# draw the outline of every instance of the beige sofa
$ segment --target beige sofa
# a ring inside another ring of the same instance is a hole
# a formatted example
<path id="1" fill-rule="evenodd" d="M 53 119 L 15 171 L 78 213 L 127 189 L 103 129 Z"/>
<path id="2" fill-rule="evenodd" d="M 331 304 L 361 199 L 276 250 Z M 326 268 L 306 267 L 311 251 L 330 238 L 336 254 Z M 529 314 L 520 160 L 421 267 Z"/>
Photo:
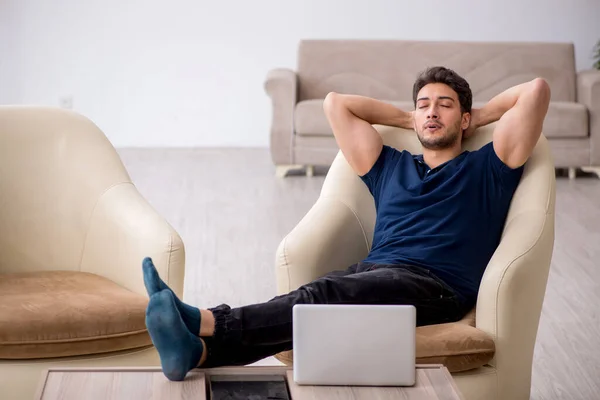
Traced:
<path id="1" fill-rule="evenodd" d="M 552 90 L 552 100 L 545 123 L 544 131 L 553 152 L 556 167 L 569 168 L 571 177 L 577 167 L 591 168 L 600 166 L 600 71 L 592 70 L 576 73 L 573 44 L 559 43 L 438 42 L 389 40 L 304 40 L 299 44 L 297 69 L 275 69 L 269 72 L 264 86 L 272 101 L 272 121 L 270 135 L 271 155 L 279 176 L 284 176 L 290 169 L 305 168 L 308 174 L 312 174 L 314 166 L 329 166 L 336 156 L 338 148 L 323 112 L 322 102 L 329 91 L 364 95 L 390 102 L 406 110 L 415 109 L 412 100 L 412 86 L 417 74 L 428 66 L 441 65 L 454 69 L 471 84 L 475 107 L 480 106 L 500 92 L 514 85 L 540 76 L 547 80 Z"/>
<path id="2" fill-rule="evenodd" d="M 148 301 L 142 278 L 141 263 L 144 257 L 152 256 L 161 275 L 180 297 L 183 291 L 185 249 L 179 235 L 149 204 L 136 189 L 115 150 L 101 131 L 89 120 L 73 112 L 50 108 L 5 106 L 0 108 L 0 384 L 2 399 L 33 399 L 43 369 L 58 366 L 160 366 L 159 360 L 145 327 L 145 309 Z"/>
<path id="3" fill-rule="evenodd" d="M 489 263 L 484 274 L 478 297 L 473 330 L 467 333 L 462 325 L 448 324 L 417 328 L 417 358 L 435 358 L 431 348 L 437 348 L 439 360 L 447 357 L 450 350 L 468 356 L 464 362 L 471 363 L 471 369 L 467 370 L 454 362 L 448 369 L 464 369 L 452 374 L 459 388 L 467 400 L 529 400 L 533 353 L 554 243 L 555 176 L 548 140 L 542 136 L 525 168 L 524 175 L 512 201 L 500 244 Z M 296 227 L 283 239 L 277 250 L 276 273 L 279 294 L 286 293 L 332 270 L 342 269 L 366 257 L 371 246 L 376 216 L 373 198 L 364 184 L 348 164 L 339 151 L 327 175 L 318 200 Z M 406 149 L 414 153 L 422 150 L 414 132 L 395 128 L 377 126 L 385 143 L 399 149 Z M 474 137 L 465 142 L 465 149 L 475 150 L 490 141 L 493 125 L 479 129 Z M 495 344 L 495 354 L 486 361 L 469 359 L 484 343 L 480 334 L 488 336 Z M 283 362 L 290 355 L 284 353 L 280 358 Z"/>

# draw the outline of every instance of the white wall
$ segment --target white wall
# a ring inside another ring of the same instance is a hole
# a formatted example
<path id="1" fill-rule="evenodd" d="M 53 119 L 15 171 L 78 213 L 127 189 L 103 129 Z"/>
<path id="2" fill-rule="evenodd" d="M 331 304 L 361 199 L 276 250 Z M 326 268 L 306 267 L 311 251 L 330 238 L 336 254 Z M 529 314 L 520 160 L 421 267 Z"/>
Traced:
<path id="1" fill-rule="evenodd" d="M 72 96 L 74 109 L 93 119 L 116 146 L 267 146 L 271 113 L 270 102 L 263 89 L 265 74 L 273 67 L 295 67 L 297 42 L 303 38 L 356 38 L 453 40 L 554 41 L 575 42 L 578 70 L 592 66 L 591 49 L 600 36 L 600 0 L 513 0 L 489 1 L 309 0 L 286 1 L 282 0 L 229 1 L 157 0 L 0 0 L 0 104 L 17 103 L 59 105 L 61 98 Z"/>

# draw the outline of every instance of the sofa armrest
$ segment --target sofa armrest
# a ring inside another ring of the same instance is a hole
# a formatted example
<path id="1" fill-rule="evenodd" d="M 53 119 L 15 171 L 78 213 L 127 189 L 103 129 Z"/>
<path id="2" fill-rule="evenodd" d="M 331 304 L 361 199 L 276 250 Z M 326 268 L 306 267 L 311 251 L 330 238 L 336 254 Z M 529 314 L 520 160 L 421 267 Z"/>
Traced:
<path id="1" fill-rule="evenodd" d="M 293 164 L 292 142 L 294 130 L 293 121 L 294 109 L 297 102 L 297 75 L 293 70 L 280 68 L 269 71 L 265 83 L 265 90 L 272 100 L 272 118 L 270 134 L 270 145 L 273 162 L 277 165 L 284 165 Z"/>
<path id="2" fill-rule="evenodd" d="M 600 70 L 586 70 L 578 73 L 577 78 L 577 101 L 587 107 L 589 114 L 589 123 L 591 147 L 590 152 L 591 156 L 590 163 L 591 166 L 600 166 Z"/>
<path id="3" fill-rule="evenodd" d="M 142 196 L 131 182 L 114 185 L 102 194 L 97 203 L 92 215 L 84 246 L 80 271 L 93 273 L 103 276 L 136 293 L 147 295 L 143 282 L 142 269 L 142 261 L 144 257 L 152 257 L 160 275 L 181 299 L 183 295 L 185 255 L 183 242 L 178 234 L 151 206 Z"/>
<path id="4" fill-rule="evenodd" d="M 368 255 L 369 246 L 363 227 L 351 207 L 335 197 L 320 197 L 310 210 L 292 231 L 281 242 L 276 253 L 276 265 L 277 287 L 278 294 L 285 294 L 297 288 L 334 270 L 344 270 Z"/>

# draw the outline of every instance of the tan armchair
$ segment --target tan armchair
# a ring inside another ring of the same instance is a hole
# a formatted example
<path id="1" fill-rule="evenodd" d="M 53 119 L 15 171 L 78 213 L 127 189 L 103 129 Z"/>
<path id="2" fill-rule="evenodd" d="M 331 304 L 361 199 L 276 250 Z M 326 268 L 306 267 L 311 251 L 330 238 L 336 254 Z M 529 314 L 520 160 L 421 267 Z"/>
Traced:
<path id="1" fill-rule="evenodd" d="M 529 399 L 533 353 L 553 248 L 554 233 L 555 177 L 553 160 L 550 154 L 548 141 L 542 136 L 526 166 L 522 179 L 513 199 L 500 244 L 488 265 L 480 288 L 474 323 L 475 330 L 490 337 L 495 344 L 495 353 L 489 361 L 477 368 L 453 374 L 458 386 L 467 400 Z M 276 259 L 276 273 L 279 294 L 286 293 L 332 270 L 343 269 L 366 257 L 371 246 L 376 215 L 373 199 L 367 188 L 350 167 L 340 152 L 334 161 L 324 183 L 319 199 L 297 226 L 284 238 L 278 249 Z M 413 131 L 378 126 L 386 144 L 415 153 L 421 153 L 421 146 Z M 464 144 L 466 149 L 476 149 L 491 140 L 492 125 L 484 128 Z M 444 329 L 450 329 L 451 324 L 435 328 L 438 336 L 431 336 L 419 327 L 417 337 L 417 358 L 425 340 L 430 346 Z"/>
<path id="2" fill-rule="evenodd" d="M 151 207 L 134 186 L 117 153 L 103 133 L 91 121 L 73 112 L 57 109 L 35 107 L 3 106 L 0 110 L 0 386 L 8 398 L 28 399 L 33 397 L 43 369 L 56 366 L 134 366 L 161 365 L 146 331 L 144 321 L 147 298 L 142 279 L 141 264 L 144 257 L 152 256 L 161 275 L 178 295 L 182 297 L 184 274 L 184 246 L 177 232 Z"/>

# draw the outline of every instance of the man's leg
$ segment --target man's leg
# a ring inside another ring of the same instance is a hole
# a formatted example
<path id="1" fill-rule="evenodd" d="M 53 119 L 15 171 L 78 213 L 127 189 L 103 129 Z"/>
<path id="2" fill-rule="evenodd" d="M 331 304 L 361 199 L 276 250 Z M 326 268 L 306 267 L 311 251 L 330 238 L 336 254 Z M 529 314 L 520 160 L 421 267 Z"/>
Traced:
<path id="1" fill-rule="evenodd" d="M 149 298 L 160 291 L 167 290 L 172 294 L 175 305 L 184 323 L 189 331 L 195 335 L 204 336 L 213 336 L 215 321 L 212 312 L 205 310 L 200 310 L 196 307 L 184 304 L 160 277 L 155 267 L 151 258 L 147 257 L 143 261 L 142 267 L 143 271 L 143 279 Z M 356 272 L 356 264 L 343 271 L 332 271 L 326 276 L 342 276 Z M 202 325 L 200 321 L 205 321 Z"/>
<path id="2" fill-rule="evenodd" d="M 208 310 L 202 310 L 203 315 L 212 315 L 210 326 L 206 325 L 206 333 L 211 337 L 207 344 L 209 352 L 206 362 L 203 366 L 210 367 L 229 365 L 244 365 L 292 348 L 292 309 L 295 304 L 411 304 L 417 308 L 417 325 L 425 325 L 459 320 L 464 314 L 464 310 L 452 289 L 423 269 L 412 267 L 391 267 L 383 266 L 364 268 L 364 264 L 359 264 L 352 273 L 333 273 L 307 284 L 288 294 L 277 297 L 265 303 L 246 306 L 232 309 L 225 304 Z"/>
<path id="3" fill-rule="evenodd" d="M 247 364 L 292 348 L 292 307 L 297 304 L 411 304 L 417 307 L 417 325 L 423 325 L 454 321 L 460 319 L 464 313 L 456 295 L 449 287 L 425 270 L 413 267 L 394 267 L 378 266 L 374 268 L 364 264 L 358 264 L 347 270 L 329 274 L 285 295 L 275 297 L 268 302 L 233 309 L 225 305 L 197 312 L 203 316 L 200 326 L 200 331 L 205 338 L 206 348 L 203 348 L 202 358 L 206 357 L 206 362 L 200 365 L 207 367 Z M 181 320 L 178 307 L 172 306 Z M 181 325 L 186 326 L 182 319 Z M 208 355 L 204 354 L 208 348 Z"/>
<path id="4" fill-rule="evenodd" d="M 150 301 L 146 313 L 146 325 L 152 340 L 160 355 L 163 371 L 170 380 L 182 380 L 190 369 L 203 365 L 209 354 L 214 354 L 212 358 L 221 364 L 227 364 L 226 360 L 234 360 L 238 364 L 246 364 L 284 350 L 288 348 L 288 343 L 279 344 L 267 349 L 263 346 L 257 347 L 244 345 L 229 341 L 226 346 L 218 346 L 223 340 L 215 340 L 215 317 L 212 311 L 199 309 L 183 303 L 159 276 L 151 259 L 146 257 L 143 262 L 143 276 L 146 289 L 150 297 Z M 344 271 L 333 271 L 327 276 L 342 276 L 356 272 L 356 264 Z M 197 337 L 204 336 L 203 340 Z M 236 354 L 233 358 L 230 354 Z"/>

